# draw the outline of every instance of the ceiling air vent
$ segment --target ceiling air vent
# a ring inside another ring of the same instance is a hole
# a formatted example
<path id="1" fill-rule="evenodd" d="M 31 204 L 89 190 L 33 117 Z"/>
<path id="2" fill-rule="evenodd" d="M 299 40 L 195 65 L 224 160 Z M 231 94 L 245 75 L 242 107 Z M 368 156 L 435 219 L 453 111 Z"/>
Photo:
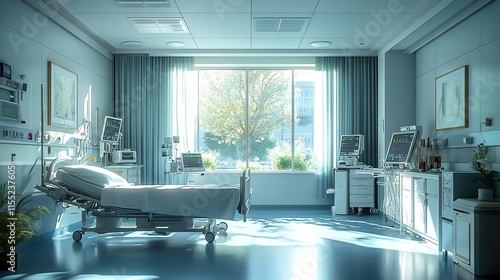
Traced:
<path id="1" fill-rule="evenodd" d="M 133 18 L 128 18 L 137 30 L 141 33 L 187 33 L 188 31 L 186 26 L 182 18 L 139 18 L 135 17 Z"/>
<path id="2" fill-rule="evenodd" d="M 310 18 L 304 17 L 290 17 L 286 18 L 280 17 L 255 17 L 254 20 L 255 31 L 258 32 L 300 32 L 304 29 Z"/>
<path id="3" fill-rule="evenodd" d="M 174 6 L 171 0 L 119 0 L 115 0 L 116 3 L 121 6 L 128 7 L 165 7 L 169 8 Z"/>

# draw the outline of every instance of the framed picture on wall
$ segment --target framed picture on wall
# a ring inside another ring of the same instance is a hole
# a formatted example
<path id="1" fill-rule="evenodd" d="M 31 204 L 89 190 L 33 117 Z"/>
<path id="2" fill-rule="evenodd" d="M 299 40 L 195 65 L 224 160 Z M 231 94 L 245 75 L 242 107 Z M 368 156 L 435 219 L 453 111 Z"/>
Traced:
<path id="1" fill-rule="evenodd" d="M 435 124 L 436 130 L 441 130 L 457 128 L 463 128 L 468 126 L 468 65 L 465 65 L 439 76 L 435 80 Z"/>
<path id="2" fill-rule="evenodd" d="M 71 128 L 76 128 L 77 124 L 77 100 L 78 78 L 77 74 L 69 70 L 50 61 L 49 60 L 48 65 L 48 124 Z"/>

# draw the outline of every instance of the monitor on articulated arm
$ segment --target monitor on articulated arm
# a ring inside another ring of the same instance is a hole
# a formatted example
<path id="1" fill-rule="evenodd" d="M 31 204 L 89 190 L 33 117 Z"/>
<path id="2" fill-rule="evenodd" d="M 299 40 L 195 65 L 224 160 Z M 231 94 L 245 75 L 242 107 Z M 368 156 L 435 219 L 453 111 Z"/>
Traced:
<path id="1" fill-rule="evenodd" d="M 102 130 L 101 139 L 99 139 L 103 142 L 114 143 L 118 143 L 121 135 L 121 131 L 122 119 L 108 116 L 105 116 L 105 117 Z"/>

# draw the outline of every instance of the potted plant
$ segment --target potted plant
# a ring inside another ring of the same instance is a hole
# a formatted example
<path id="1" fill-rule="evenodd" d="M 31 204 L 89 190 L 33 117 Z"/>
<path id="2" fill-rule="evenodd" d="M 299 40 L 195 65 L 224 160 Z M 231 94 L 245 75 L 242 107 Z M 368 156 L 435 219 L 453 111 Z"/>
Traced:
<path id="1" fill-rule="evenodd" d="M 15 248 L 20 244 L 33 238 L 39 238 L 40 236 L 38 232 L 32 229 L 32 222 L 34 219 L 38 219 L 50 213 L 47 207 L 41 205 L 37 205 L 29 209 L 28 206 L 32 200 L 32 196 L 30 195 L 21 197 L 15 193 L 13 189 L 9 189 L 8 184 L 1 184 L 0 187 L 0 267 L 5 270 L 17 265 L 17 260 L 9 264 L 10 259 L 16 259 L 15 255 L 16 253 Z"/>
<path id="2" fill-rule="evenodd" d="M 482 177 L 475 178 L 473 182 L 479 181 L 483 183 L 483 187 L 478 189 L 478 199 L 481 200 L 492 200 L 493 198 L 493 189 L 495 182 L 499 182 L 500 181 L 500 177 L 498 177 L 499 173 L 498 171 L 485 168 L 479 168 L 475 170 L 479 171 L 482 175 Z"/>
<path id="3" fill-rule="evenodd" d="M 481 168 L 487 168 L 487 166 L 489 159 L 488 154 L 488 150 L 484 143 L 482 143 L 477 146 L 477 148 L 474 152 L 473 156 L 471 159 L 471 164 L 473 168 L 477 170 Z"/>

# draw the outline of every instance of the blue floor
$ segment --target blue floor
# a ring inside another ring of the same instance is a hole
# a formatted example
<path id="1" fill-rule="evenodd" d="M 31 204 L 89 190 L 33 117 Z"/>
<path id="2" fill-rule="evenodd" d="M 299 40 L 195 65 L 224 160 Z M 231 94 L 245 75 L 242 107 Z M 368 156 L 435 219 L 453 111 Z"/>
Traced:
<path id="1" fill-rule="evenodd" d="M 493 279 L 476 277 L 454 263 L 452 256 L 443 256 L 435 245 L 402 235 L 397 225 L 386 222 L 382 215 L 362 215 L 332 216 L 328 210 L 307 209 L 294 210 L 254 208 L 245 224 L 242 220 L 228 221 L 228 232 L 218 235 L 213 243 L 208 244 L 202 233 L 173 233 L 168 236 L 160 236 L 150 232 L 141 232 L 104 234 L 86 233 L 81 242 L 74 242 L 70 233 L 55 237 L 51 240 L 26 247 L 19 251 L 17 273 L 3 272 L 4 279 L 228 279 L 288 279 L 350 279 L 390 279 Z"/>

